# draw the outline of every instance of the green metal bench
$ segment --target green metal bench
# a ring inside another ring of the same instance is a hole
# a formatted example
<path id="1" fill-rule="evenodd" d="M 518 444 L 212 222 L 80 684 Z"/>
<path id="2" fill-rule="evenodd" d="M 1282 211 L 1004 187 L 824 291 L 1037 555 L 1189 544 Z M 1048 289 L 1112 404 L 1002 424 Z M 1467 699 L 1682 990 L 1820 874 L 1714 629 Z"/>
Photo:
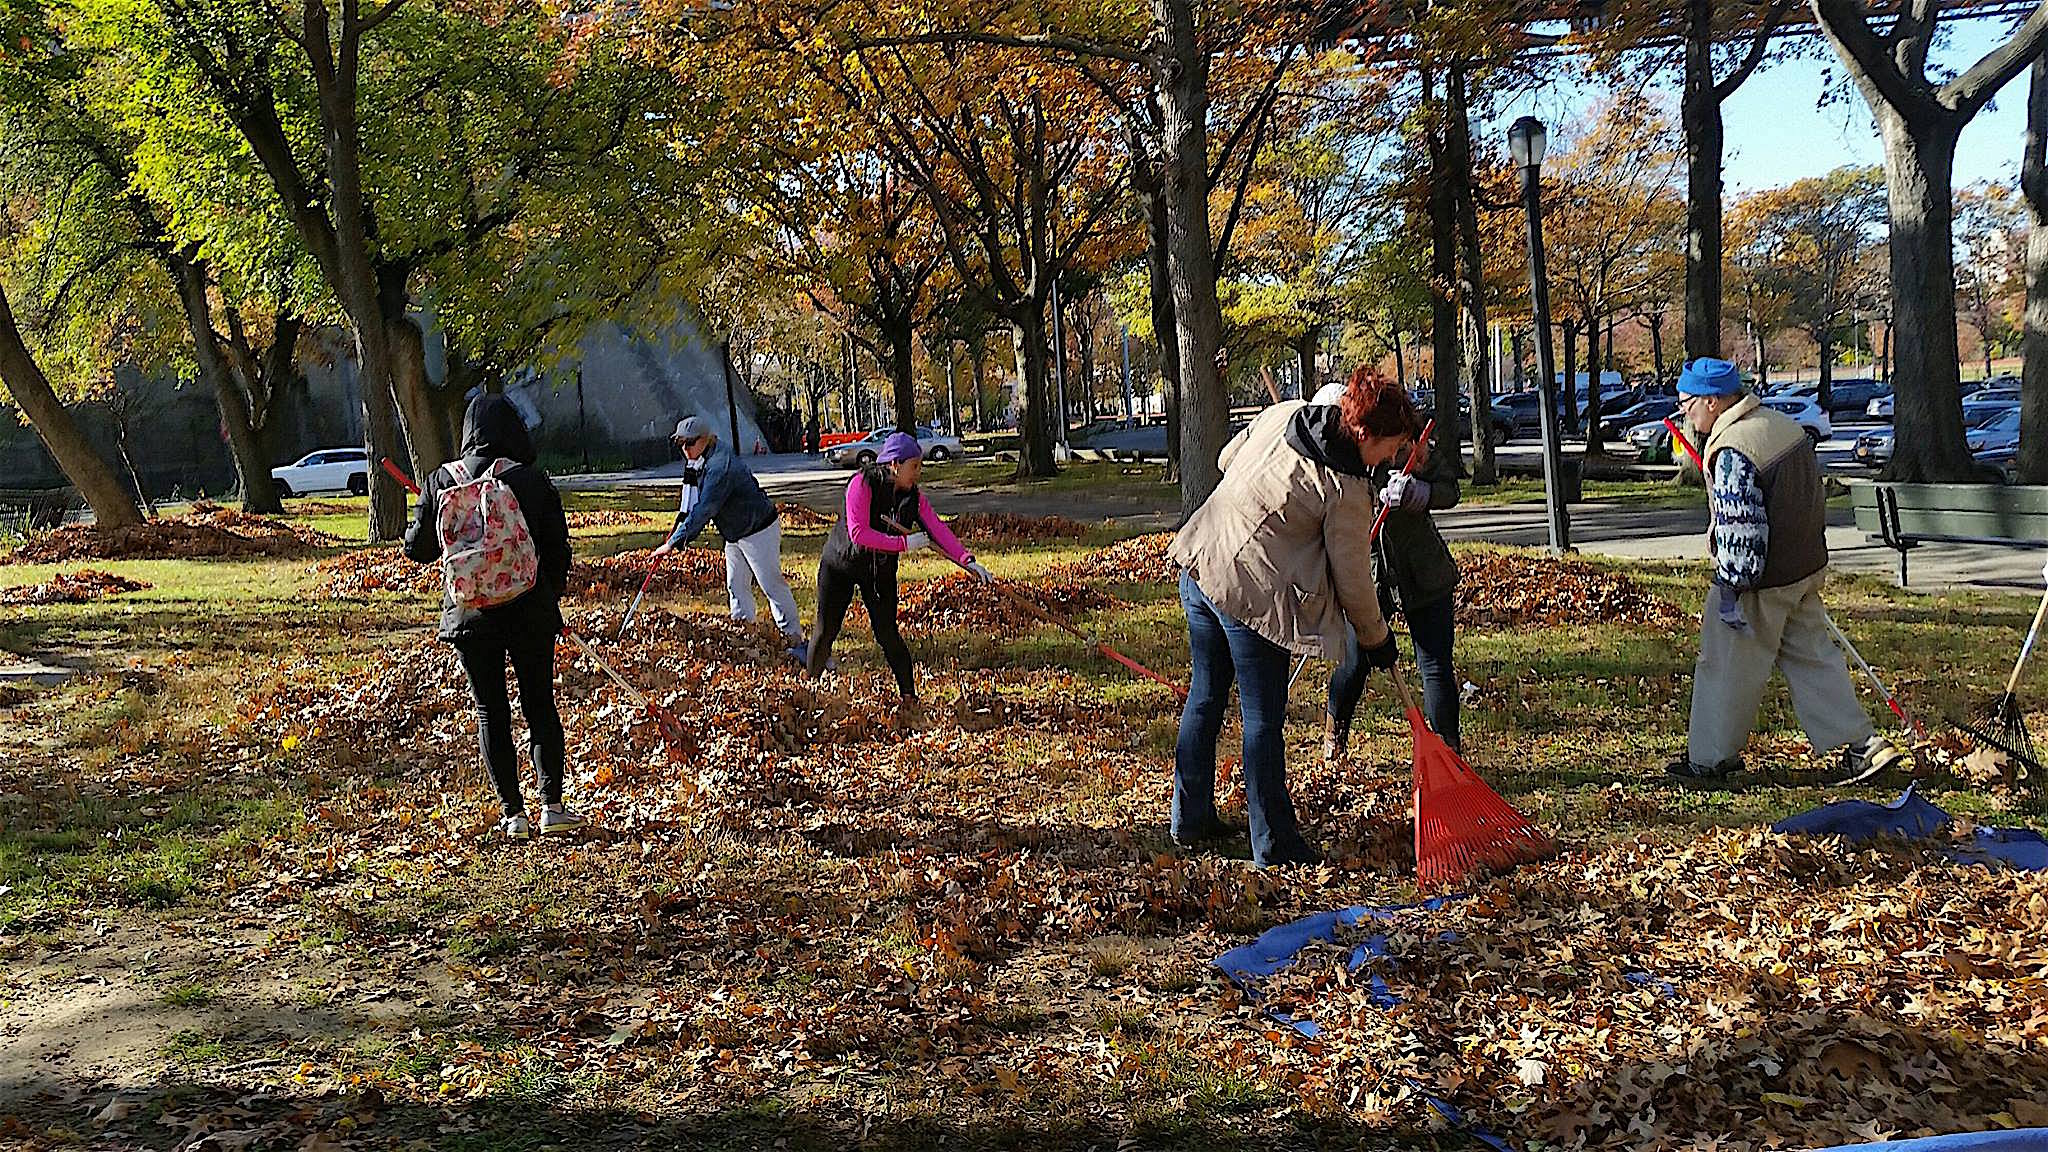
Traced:
<path id="1" fill-rule="evenodd" d="M 1857 529 L 1898 552 L 1898 585 L 1907 585 L 1909 552 L 1923 543 L 1958 543 L 2029 549 L 2048 547 L 2048 487 L 1853 481 L 1849 482 Z"/>

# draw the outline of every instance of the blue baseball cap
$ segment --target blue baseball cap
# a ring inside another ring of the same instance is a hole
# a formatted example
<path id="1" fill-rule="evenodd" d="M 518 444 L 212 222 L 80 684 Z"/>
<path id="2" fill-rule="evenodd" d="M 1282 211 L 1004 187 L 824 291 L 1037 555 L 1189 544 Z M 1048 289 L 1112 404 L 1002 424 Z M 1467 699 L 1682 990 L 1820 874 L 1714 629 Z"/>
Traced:
<path id="1" fill-rule="evenodd" d="M 1737 394 L 1742 388 L 1741 376 L 1736 366 L 1725 360 L 1703 357 L 1686 363 L 1681 370 L 1677 385 L 1678 392 L 1685 396 L 1725 396 Z"/>

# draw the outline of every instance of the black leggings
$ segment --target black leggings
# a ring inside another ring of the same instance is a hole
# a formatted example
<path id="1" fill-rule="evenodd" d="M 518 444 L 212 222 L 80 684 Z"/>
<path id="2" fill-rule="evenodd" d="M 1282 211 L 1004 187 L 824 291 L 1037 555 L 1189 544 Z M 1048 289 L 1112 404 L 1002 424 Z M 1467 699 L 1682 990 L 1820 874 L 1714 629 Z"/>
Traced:
<path id="1" fill-rule="evenodd" d="M 863 557 L 846 566 L 821 561 L 817 579 L 818 601 L 809 645 L 808 670 L 813 677 L 823 670 L 857 589 L 869 615 L 875 637 L 895 677 L 900 694 L 906 699 L 916 699 L 911 654 L 899 630 L 897 571 L 894 563 L 878 564 L 870 557 Z"/>
<path id="2" fill-rule="evenodd" d="M 565 733 L 554 699 L 554 664 L 555 636 L 550 634 L 509 644 L 496 640 L 464 640 L 456 645 L 475 700 L 482 752 L 493 785 L 507 816 L 523 813 L 517 755 L 512 739 L 506 672 L 508 654 L 518 682 L 520 705 L 529 730 L 530 754 L 539 775 L 544 803 L 554 805 L 562 803 L 565 759 Z"/>

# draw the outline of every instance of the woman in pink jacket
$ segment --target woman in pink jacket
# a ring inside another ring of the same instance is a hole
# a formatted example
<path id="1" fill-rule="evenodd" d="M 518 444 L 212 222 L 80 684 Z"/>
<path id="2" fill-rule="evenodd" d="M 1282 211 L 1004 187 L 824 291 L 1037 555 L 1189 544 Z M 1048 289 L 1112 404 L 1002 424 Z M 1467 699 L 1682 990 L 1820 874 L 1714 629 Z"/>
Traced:
<path id="1" fill-rule="evenodd" d="M 818 601 L 808 654 L 808 670 L 813 677 L 825 668 L 856 589 L 865 604 L 876 638 L 896 679 L 905 713 L 914 715 L 917 701 L 911 655 L 898 629 L 897 561 L 902 554 L 933 546 L 985 582 L 993 579 L 936 514 L 918 487 L 922 465 L 921 449 L 913 435 L 899 431 L 886 438 L 875 463 L 857 472 L 847 487 L 843 511 L 833 525 L 824 548 L 817 579 Z"/>

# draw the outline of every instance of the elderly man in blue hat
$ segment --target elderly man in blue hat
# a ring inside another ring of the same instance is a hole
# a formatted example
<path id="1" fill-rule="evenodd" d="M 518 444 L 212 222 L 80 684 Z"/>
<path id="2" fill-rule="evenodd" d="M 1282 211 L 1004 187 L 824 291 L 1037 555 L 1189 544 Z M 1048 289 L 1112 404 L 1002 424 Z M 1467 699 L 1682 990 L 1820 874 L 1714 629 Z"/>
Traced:
<path id="1" fill-rule="evenodd" d="M 1742 770 L 1742 755 L 1774 668 L 1783 672 L 1802 728 L 1816 753 L 1839 751 L 1851 776 L 1882 769 L 1902 758 L 1898 749 L 1876 732 L 1851 683 L 1843 655 L 1833 643 L 1820 593 L 1828 568 L 1823 478 L 1813 443 L 1796 421 L 1744 392 L 1737 368 L 1725 360 L 1703 358 L 1686 363 L 1679 378 L 1680 412 L 1705 442 L 1703 461 L 1711 513 L 1710 547 L 1715 573 L 1703 615 L 1701 645 L 1694 680 L 1686 754 L 1666 769 L 1684 783 L 1723 784 Z"/>

